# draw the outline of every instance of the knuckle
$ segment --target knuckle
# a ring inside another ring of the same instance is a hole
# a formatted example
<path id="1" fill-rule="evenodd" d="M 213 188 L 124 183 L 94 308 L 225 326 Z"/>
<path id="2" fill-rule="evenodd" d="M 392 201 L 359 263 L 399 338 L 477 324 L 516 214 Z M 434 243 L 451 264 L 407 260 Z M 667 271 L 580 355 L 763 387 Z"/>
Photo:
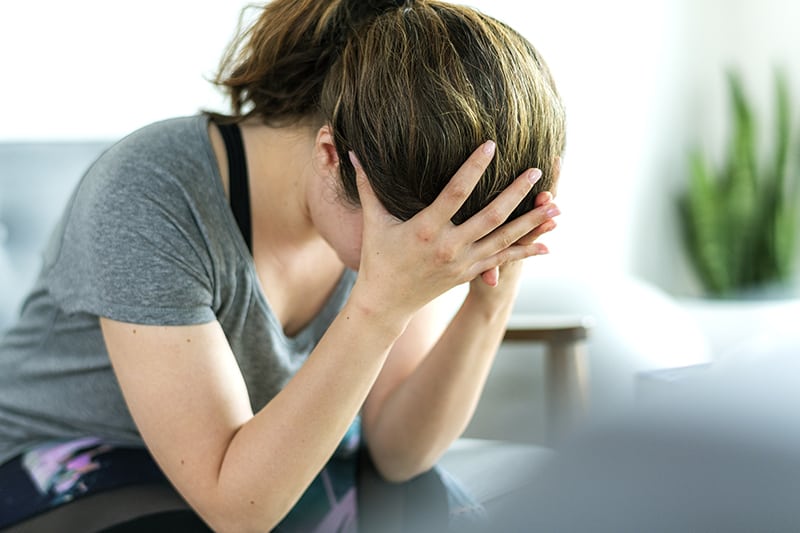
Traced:
<path id="1" fill-rule="evenodd" d="M 492 227 L 499 227 L 505 221 L 506 217 L 505 213 L 501 209 L 497 207 L 491 207 L 486 210 L 485 216 L 487 223 L 491 224 Z"/>
<path id="2" fill-rule="evenodd" d="M 450 184 L 446 189 L 446 194 L 449 199 L 457 201 L 462 201 L 468 197 L 471 191 L 463 182 L 455 181 Z"/>
<path id="3" fill-rule="evenodd" d="M 507 249 L 513 245 L 516 241 L 516 239 L 512 233 L 508 229 L 500 232 L 499 236 L 500 240 L 500 244 L 503 249 Z"/>
<path id="4" fill-rule="evenodd" d="M 445 265 L 453 263 L 455 260 L 457 255 L 457 251 L 455 247 L 451 245 L 443 245 L 438 247 L 435 253 L 434 258 L 436 264 L 441 265 Z"/>
<path id="5" fill-rule="evenodd" d="M 415 234 L 417 240 L 426 243 L 433 241 L 436 235 L 435 230 L 431 226 L 427 225 L 422 225 L 416 229 Z"/>

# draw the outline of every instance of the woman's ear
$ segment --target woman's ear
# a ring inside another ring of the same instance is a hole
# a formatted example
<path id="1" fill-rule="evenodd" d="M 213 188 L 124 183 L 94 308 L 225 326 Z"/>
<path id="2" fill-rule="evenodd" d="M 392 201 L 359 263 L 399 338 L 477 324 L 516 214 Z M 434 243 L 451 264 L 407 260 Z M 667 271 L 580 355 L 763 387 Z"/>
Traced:
<path id="1" fill-rule="evenodd" d="M 320 171 L 332 173 L 338 172 L 339 164 L 339 158 L 337 153 L 331 126 L 327 124 L 319 128 L 315 141 L 314 154 Z"/>

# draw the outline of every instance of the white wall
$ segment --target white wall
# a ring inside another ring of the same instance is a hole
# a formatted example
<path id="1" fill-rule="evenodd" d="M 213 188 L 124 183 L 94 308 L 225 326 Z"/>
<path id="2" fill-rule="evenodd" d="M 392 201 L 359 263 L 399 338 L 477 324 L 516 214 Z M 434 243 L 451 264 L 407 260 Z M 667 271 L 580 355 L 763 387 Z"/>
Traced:
<path id="1" fill-rule="evenodd" d="M 569 112 L 568 149 L 558 199 L 564 213 L 558 232 L 546 238 L 553 255 L 529 263 L 529 272 L 538 273 L 573 268 L 602 276 L 610 272 L 638 275 L 678 294 L 695 290 L 681 251 L 674 211 L 674 195 L 685 176 L 685 152 L 692 141 L 720 134 L 723 111 L 722 68 L 728 63 L 742 64 L 754 86 L 763 95 L 769 92 L 769 66 L 781 60 L 797 72 L 800 61 L 794 24 L 800 17 L 800 4 L 791 0 L 607 0 L 563 0 L 555 1 L 473 0 L 470 4 L 514 25 L 540 49 L 553 70 Z M 33 139 L 116 138 L 141 125 L 170 116 L 193 113 L 202 107 L 220 108 L 223 99 L 204 79 L 211 75 L 235 27 L 243 0 L 229 2 L 186 0 L 123 2 L 108 0 L 40 1 L 32 2 L 0 2 L 0 102 L 0 140 Z M 795 87 L 800 88 L 800 76 L 795 76 Z"/>
<path id="2" fill-rule="evenodd" d="M 182 0 L 122 2 L 118 0 L 31 1 L 0 1 L 0 97 L 4 117 L 0 122 L 0 140 L 19 139 L 58 139 L 117 138 L 144 124 L 175 115 L 190 114 L 205 106 L 217 107 L 222 100 L 216 91 L 205 79 L 212 76 L 223 51 L 236 27 L 240 9 L 247 1 Z"/>
<path id="3" fill-rule="evenodd" d="M 661 137 L 671 124 L 677 102 L 670 88 L 681 69 L 677 59 L 682 53 L 681 26 L 684 20 L 683 3 L 670 0 L 611 0 L 604 2 L 563 0 L 559 2 L 534 1 L 528 10 L 531 15 L 520 17 L 520 4 L 504 2 L 506 20 L 514 21 L 533 43 L 539 47 L 550 64 L 567 107 L 568 117 L 568 146 L 559 192 L 559 203 L 564 211 L 558 232 L 546 238 L 552 253 L 550 257 L 528 263 L 530 272 L 561 272 L 566 268 L 602 278 L 609 272 L 630 273 L 639 247 L 631 245 L 638 239 L 639 196 L 646 180 L 648 162 L 658 155 Z"/>

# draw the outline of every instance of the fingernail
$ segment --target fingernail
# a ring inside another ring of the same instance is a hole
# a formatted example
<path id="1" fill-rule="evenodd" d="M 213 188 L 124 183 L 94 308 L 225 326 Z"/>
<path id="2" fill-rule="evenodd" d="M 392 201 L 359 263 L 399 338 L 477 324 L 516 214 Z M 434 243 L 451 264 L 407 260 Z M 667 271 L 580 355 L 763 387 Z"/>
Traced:
<path id="1" fill-rule="evenodd" d="M 349 151 L 348 154 L 351 162 L 356 169 L 359 170 L 361 169 L 361 165 L 353 151 Z"/>
<path id="2" fill-rule="evenodd" d="M 483 146 L 483 151 L 485 154 L 490 155 L 494 153 L 496 146 L 495 142 L 490 140 L 490 141 L 485 142 Z"/>
<path id="3" fill-rule="evenodd" d="M 537 254 L 535 255 L 545 255 L 549 254 L 549 250 L 546 245 L 539 243 L 537 243 Z"/>
<path id="4" fill-rule="evenodd" d="M 533 169 L 528 173 L 528 178 L 531 184 L 535 184 L 541 179 L 542 175 L 542 171 L 539 169 Z"/>
<path id="5" fill-rule="evenodd" d="M 552 206 L 554 207 L 550 207 L 546 212 L 547 217 L 554 217 L 560 214 L 561 213 L 560 209 L 556 206 Z"/>

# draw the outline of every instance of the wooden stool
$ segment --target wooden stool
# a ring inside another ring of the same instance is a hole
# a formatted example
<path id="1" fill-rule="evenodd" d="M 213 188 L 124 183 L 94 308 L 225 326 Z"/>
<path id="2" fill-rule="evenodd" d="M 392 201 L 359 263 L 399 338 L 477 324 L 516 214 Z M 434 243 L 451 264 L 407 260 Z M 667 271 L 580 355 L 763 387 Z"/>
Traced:
<path id="1" fill-rule="evenodd" d="M 584 415 L 588 406 L 588 366 L 586 346 L 590 324 L 588 317 L 521 314 L 514 314 L 510 319 L 504 339 L 507 342 L 541 342 L 546 345 L 545 362 L 547 441 L 549 445 L 557 444 L 560 440 Z"/>

